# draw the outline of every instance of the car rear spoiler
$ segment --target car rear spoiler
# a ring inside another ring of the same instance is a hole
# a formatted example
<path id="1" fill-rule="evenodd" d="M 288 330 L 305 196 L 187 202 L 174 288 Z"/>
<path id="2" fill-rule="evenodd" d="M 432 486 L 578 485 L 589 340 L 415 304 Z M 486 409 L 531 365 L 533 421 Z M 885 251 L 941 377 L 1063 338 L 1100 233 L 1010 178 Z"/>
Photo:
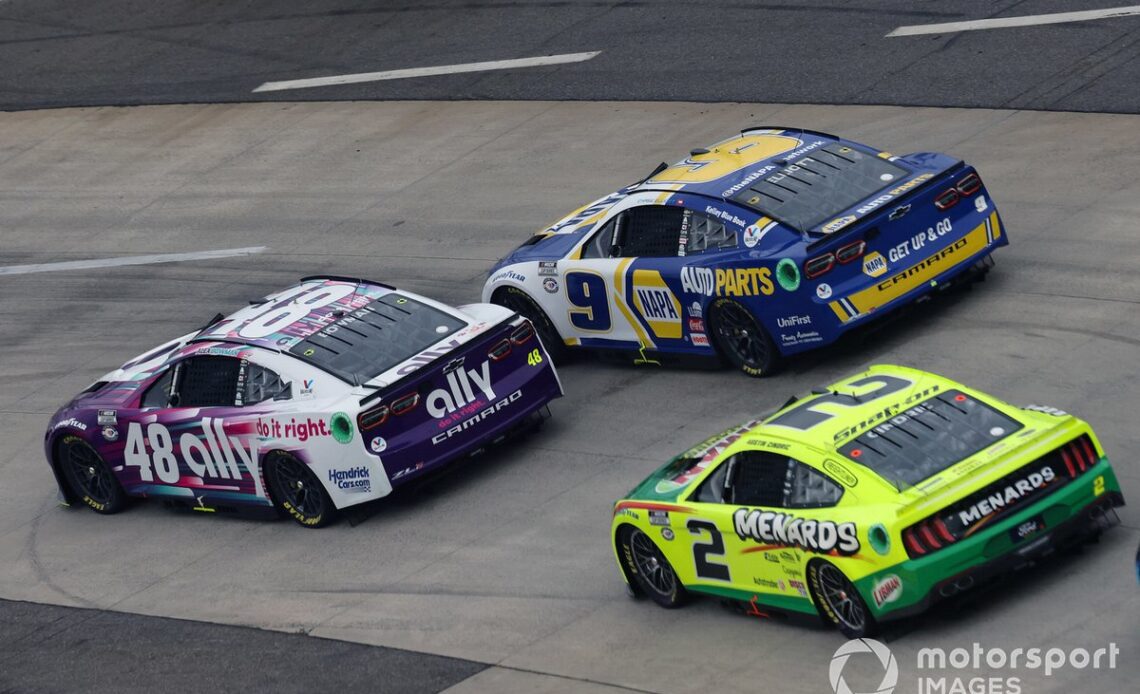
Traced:
<path id="1" fill-rule="evenodd" d="M 385 283 L 361 278 L 356 278 L 337 275 L 311 275 L 300 278 L 299 282 L 304 282 L 316 280 L 327 280 L 359 284 L 368 284 L 394 290 L 397 289 L 396 287 Z"/>
<path id="2" fill-rule="evenodd" d="M 742 135 L 755 131 L 762 130 L 780 130 L 796 132 L 803 134 L 820 136 L 836 140 L 842 140 L 839 136 L 832 134 L 803 128 L 771 125 L 759 125 L 745 128 L 740 131 Z"/>

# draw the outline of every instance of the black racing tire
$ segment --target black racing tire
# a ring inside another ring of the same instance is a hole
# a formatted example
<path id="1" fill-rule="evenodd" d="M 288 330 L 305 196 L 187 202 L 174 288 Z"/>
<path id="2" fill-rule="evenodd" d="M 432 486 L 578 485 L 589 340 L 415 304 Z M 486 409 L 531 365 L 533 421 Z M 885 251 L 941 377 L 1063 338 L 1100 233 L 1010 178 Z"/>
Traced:
<path id="1" fill-rule="evenodd" d="M 718 353 L 732 366 L 753 377 L 765 377 L 776 371 L 781 363 L 780 353 L 767 333 L 752 314 L 742 305 L 730 299 L 720 298 L 711 303 L 708 312 L 709 329 Z"/>
<path id="2" fill-rule="evenodd" d="M 852 582 L 834 565 L 824 560 L 813 560 L 807 567 L 807 578 L 813 600 L 823 619 L 834 626 L 845 636 L 850 639 L 867 638 L 875 636 L 878 632 L 878 624 L 866 603 Z"/>
<path id="3" fill-rule="evenodd" d="M 555 365 L 565 364 L 570 355 L 569 350 L 555 326 L 544 311 L 525 291 L 515 287 L 501 287 L 494 292 L 491 302 L 512 310 L 530 320 L 539 336 L 546 352 Z"/>
<path id="4" fill-rule="evenodd" d="M 332 524 L 337 518 L 338 512 L 322 483 L 307 465 L 293 455 L 283 452 L 277 452 L 269 456 L 265 464 L 265 473 L 271 496 L 278 509 L 305 528 L 319 528 Z"/>
<path id="5" fill-rule="evenodd" d="M 626 525 L 622 527 L 618 533 L 619 555 L 622 559 L 627 576 L 631 576 L 640 592 L 649 597 L 660 606 L 669 609 L 680 607 L 689 601 L 690 595 L 680 581 L 675 571 L 661 551 L 649 536 L 638 528 Z"/>
<path id="6" fill-rule="evenodd" d="M 129 498 L 111 469 L 94 448 L 80 437 L 68 434 L 57 445 L 56 462 L 73 496 L 98 513 L 108 515 L 120 512 L 126 507 Z"/>

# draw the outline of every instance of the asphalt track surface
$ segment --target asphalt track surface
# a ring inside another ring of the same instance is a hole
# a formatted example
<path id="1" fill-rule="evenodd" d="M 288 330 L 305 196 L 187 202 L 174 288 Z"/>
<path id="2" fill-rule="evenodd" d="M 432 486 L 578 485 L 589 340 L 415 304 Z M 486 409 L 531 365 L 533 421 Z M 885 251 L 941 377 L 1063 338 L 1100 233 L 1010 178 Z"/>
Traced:
<path id="1" fill-rule="evenodd" d="M 1140 531 L 1134 496 L 1140 487 L 1140 446 L 1136 434 L 1139 313 L 1140 117 L 988 110 L 662 103 L 402 102 L 398 103 L 209 105 L 68 109 L 0 114 L 0 266 L 266 245 L 261 255 L 150 266 L 0 276 L 0 598 L 262 628 L 395 648 L 491 665 L 450 688 L 452 692 L 758 691 L 829 693 L 828 664 L 842 637 L 819 627 L 745 618 L 707 600 L 672 612 L 626 597 L 609 545 L 610 504 L 662 461 L 705 436 L 870 363 L 901 363 L 940 372 L 1020 403 L 1050 404 L 1093 422 L 1133 503 L 1101 542 L 1020 575 L 997 589 L 921 618 L 888 635 L 902 672 L 898 692 L 914 692 L 916 652 L 923 647 L 1120 647 L 1116 670 L 1018 671 L 1023 692 L 1124 693 L 1136 684 L 1140 603 L 1132 563 Z M 476 300 L 488 265 L 552 218 L 749 123 L 791 123 L 846 135 L 899 153 L 925 149 L 951 152 L 978 165 L 1013 239 L 985 284 L 941 300 L 867 339 L 795 361 L 781 375 L 758 381 L 730 372 L 579 361 L 561 370 L 567 393 L 543 431 L 471 462 L 421 493 L 380 505 L 356 522 L 313 532 L 294 524 L 187 515 L 143 503 L 113 518 L 59 507 L 41 448 L 45 420 L 60 403 L 125 358 L 304 275 L 323 272 L 374 277 L 457 304 Z M 877 683 L 874 660 L 852 660 L 844 673 L 852 687 Z M 127 648 L 103 651 L 125 672 L 159 665 Z M 67 661 L 25 646 L 20 653 L 71 682 Z M 175 629 L 146 631 L 175 659 L 190 646 Z M 317 644 L 309 637 L 291 645 L 302 660 Z M 9 689 L 66 689 L 31 679 Z M 64 637 L 100 639 L 98 631 L 64 630 Z M 255 670 L 266 662 L 252 653 L 238 661 Z M 0 619 L 11 620 L 12 605 L 0 603 Z"/>
<path id="2" fill-rule="evenodd" d="M 7 693 L 26 691 L 148 693 L 163 691 L 296 691 L 301 683 L 310 691 L 409 694 L 439 691 L 468 678 L 488 667 L 474 662 L 285 633 L 96 610 L 0 601 L 0 644 L 0 691 Z"/>
<path id="3" fill-rule="evenodd" d="M 1118 0 L 1093 3 L 1071 0 L 926 1 L 832 0 L 767 2 L 658 0 L 600 0 L 478 1 L 274 0 L 243 2 L 188 0 L 0 0 L 0 110 L 52 106 L 219 102 L 429 99 L 632 100 L 948 106 L 1137 113 L 1140 103 L 1140 16 L 1041 26 L 886 38 L 898 26 L 1090 10 L 1129 4 Z M 602 51 L 596 59 L 577 64 L 252 94 L 262 82 L 572 53 Z"/>

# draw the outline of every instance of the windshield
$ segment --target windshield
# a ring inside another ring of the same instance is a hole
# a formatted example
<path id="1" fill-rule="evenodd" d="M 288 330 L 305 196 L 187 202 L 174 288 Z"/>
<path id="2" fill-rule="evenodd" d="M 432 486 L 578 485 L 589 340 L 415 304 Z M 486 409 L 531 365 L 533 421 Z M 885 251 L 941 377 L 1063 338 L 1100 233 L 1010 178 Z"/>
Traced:
<path id="1" fill-rule="evenodd" d="M 872 153 L 862 151 L 834 142 L 816 150 L 739 192 L 732 199 L 737 202 L 803 231 L 816 227 L 846 209 L 909 176 L 909 171 Z"/>
<path id="2" fill-rule="evenodd" d="M 870 469 L 897 486 L 911 486 L 977 453 L 1000 440 L 1021 429 L 1023 425 L 960 391 L 950 390 L 922 402 L 892 418 L 886 423 L 869 430 L 839 449 L 839 453 L 851 460 Z"/>
<path id="3" fill-rule="evenodd" d="M 332 323 L 292 347 L 289 353 L 351 383 L 360 385 L 453 334 L 468 324 L 461 319 L 398 293 L 394 292 L 382 296 L 360 308 L 347 312 Z"/>

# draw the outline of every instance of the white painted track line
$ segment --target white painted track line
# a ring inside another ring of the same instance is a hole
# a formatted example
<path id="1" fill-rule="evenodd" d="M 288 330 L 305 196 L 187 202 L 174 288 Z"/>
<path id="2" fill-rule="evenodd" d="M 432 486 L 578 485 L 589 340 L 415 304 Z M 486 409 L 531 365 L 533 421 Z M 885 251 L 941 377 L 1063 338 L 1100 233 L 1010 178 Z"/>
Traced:
<path id="1" fill-rule="evenodd" d="M 253 92 L 264 92 L 370 82 L 473 72 L 544 66 L 582 62 L 589 60 L 599 55 L 601 51 L 586 52 L 494 61 L 395 70 L 283 81 L 267 82 L 255 88 Z"/>
<path id="2" fill-rule="evenodd" d="M 1087 21 L 1091 20 L 1140 15 L 1140 5 L 1095 10 L 1034 15 L 921 25 L 899 26 L 885 36 L 893 37 L 960 32 L 967 31 Z"/>
<path id="3" fill-rule="evenodd" d="M 113 258 L 67 261 L 52 263 L 5 266 L 0 266 L 0 275 L 10 275 L 107 268 L 121 266 L 167 263 L 222 258 L 257 254 L 267 250 L 265 246 L 170 254 L 145 255 Z"/>

